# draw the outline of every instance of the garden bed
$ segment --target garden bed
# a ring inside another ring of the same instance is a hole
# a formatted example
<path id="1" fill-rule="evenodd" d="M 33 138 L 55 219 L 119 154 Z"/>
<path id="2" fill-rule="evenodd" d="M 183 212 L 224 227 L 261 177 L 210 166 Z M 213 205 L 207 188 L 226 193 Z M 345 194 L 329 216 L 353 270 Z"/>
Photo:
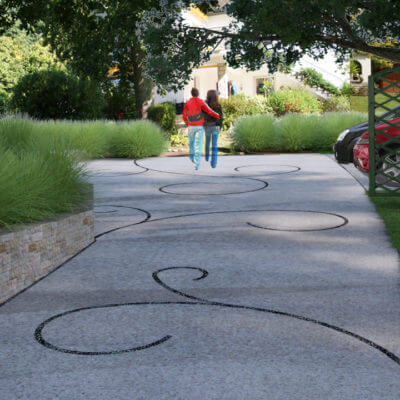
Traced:
<path id="1" fill-rule="evenodd" d="M 39 121 L 23 118 L 8 117 L 0 119 L 0 188 L 0 226 L 10 226 L 14 224 L 35 222 L 61 214 L 73 212 L 85 199 L 87 194 L 83 160 L 109 156 L 135 158 L 157 156 L 164 150 L 166 141 L 160 128 L 148 121 L 138 121 L 117 123 L 109 121 L 76 122 L 64 121 Z"/>

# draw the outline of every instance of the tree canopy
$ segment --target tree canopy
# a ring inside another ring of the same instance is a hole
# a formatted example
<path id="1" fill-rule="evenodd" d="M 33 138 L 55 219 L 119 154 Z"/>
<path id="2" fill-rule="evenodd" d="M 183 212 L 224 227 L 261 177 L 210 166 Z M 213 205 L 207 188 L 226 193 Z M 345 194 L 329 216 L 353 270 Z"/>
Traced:
<path id="1" fill-rule="evenodd" d="M 59 61 L 55 55 L 48 46 L 44 46 L 39 35 L 35 34 L 29 34 L 25 31 L 19 28 L 18 23 L 7 30 L 0 38 L 0 113 L 10 97 L 13 89 L 19 80 L 25 75 L 38 70 L 49 69 L 64 69 L 64 67 Z"/>
<path id="2" fill-rule="evenodd" d="M 234 67 L 243 67 L 254 70 L 267 63 L 271 71 L 275 71 L 280 63 L 293 64 L 306 54 L 318 59 L 331 50 L 336 52 L 338 61 L 342 61 L 354 50 L 368 53 L 400 63 L 400 47 L 384 46 L 388 37 L 395 41 L 400 41 L 400 25 L 397 20 L 400 13 L 400 0 L 392 0 L 229 0 L 222 9 L 234 20 L 229 27 L 218 30 L 189 26 L 181 12 L 194 1 L 178 0 L 164 0 L 162 7 L 147 13 L 141 24 L 140 33 L 148 50 L 147 67 L 150 74 L 159 85 L 169 89 L 178 89 L 187 81 L 192 68 L 208 60 L 213 48 L 223 45 L 227 51 L 225 56 L 229 64 Z"/>
<path id="3" fill-rule="evenodd" d="M 66 0 L 0 0 L 0 9 L 8 14 L 8 18 L 1 16 L 0 25 L 6 26 L 10 18 L 19 19 L 26 28 L 33 27 L 41 32 L 45 40 L 62 60 L 66 61 L 71 69 L 82 77 L 89 77 L 98 81 L 105 85 L 110 84 L 109 75 L 109 70 L 113 68 L 114 74 L 119 81 L 120 88 L 124 88 L 128 91 L 134 90 L 137 110 L 141 108 L 143 102 L 149 94 L 148 83 L 143 76 L 143 64 L 145 53 L 143 46 L 136 34 L 136 24 L 140 20 L 144 10 L 148 10 L 158 4 L 158 0 L 88 0 L 84 1 Z"/>

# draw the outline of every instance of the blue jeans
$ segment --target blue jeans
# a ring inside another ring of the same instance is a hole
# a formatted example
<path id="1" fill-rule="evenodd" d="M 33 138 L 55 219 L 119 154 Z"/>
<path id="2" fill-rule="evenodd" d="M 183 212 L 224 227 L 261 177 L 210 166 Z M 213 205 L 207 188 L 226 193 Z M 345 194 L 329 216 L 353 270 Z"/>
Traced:
<path id="1" fill-rule="evenodd" d="M 189 156 L 190 160 L 194 163 L 196 171 L 199 167 L 201 158 L 204 130 L 203 126 L 188 126 L 189 148 L 189 152 L 190 150 Z"/>
<path id="2" fill-rule="evenodd" d="M 205 158 L 207 162 L 209 160 L 210 150 L 210 142 L 212 143 L 211 150 L 211 164 L 212 168 L 215 168 L 217 164 L 217 151 L 218 153 L 217 143 L 220 127 L 218 126 L 206 126 L 204 127 L 206 136 L 205 151 Z"/>

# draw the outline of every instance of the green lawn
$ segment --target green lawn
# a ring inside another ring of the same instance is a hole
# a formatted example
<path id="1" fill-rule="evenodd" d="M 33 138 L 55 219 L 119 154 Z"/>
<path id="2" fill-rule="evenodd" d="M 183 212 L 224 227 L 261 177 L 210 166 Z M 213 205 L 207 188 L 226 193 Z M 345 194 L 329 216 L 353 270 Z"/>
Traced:
<path id="1" fill-rule="evenodd" d="M 357 111 L 367 113 L 368 111 L 368 97 L 366 96 L 351 96 L 350 101 L 351 110 L 353 111 Z M 386 104 L 387 108 L 392 108 L 400 104 L 400 99 L 399 101 L 395 101 L 393 100 Z M 377 95 L 376 97 L 376 101 L 380 103 L 388 99 L 386 98 L 388 97 L 381 95 Z M 378 107 L 377 111 L 386 111 L 383 109 Z"/>
<path id="2" fill-rule="evenodd" d="M 378 214 L 382 217 L 385 222 L 387 229 L 387 231 L 393 244 L 397 249 L 400 254 L 400 198 L 384 197 L 371 197 L 372 202 L 374 203 Z"/>

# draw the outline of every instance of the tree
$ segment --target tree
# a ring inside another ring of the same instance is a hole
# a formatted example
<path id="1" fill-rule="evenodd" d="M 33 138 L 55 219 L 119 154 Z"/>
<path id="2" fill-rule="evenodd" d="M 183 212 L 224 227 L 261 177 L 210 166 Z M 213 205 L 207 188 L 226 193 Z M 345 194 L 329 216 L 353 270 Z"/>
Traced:
<path id="1" fill-rule="evenodd" d="M 11 100 L 11 109 L 25 113 L 34 118 L 41 119 L 74 119 L 76 120 L 101 118 L 103 116 L 104 102 L 104 97 L 98 85 L 87 78 L 79 78 L 64 71 L 48 70 L 41 70 L 23 76 L 14 88 Z"/>
<path id="2" fill-rule="evenodd" d="M 8 29 L 0 38 L 0 112 L 4 111 L 12 93 L 13 89 L 19 80 L 25 75 L 43 69 L 56 69 L 60 70 L 64 68 L 55 55 L 51 52 L 49 48 L 44 46 L 39 35 L 33 34 L 29 34 L 23 30 L 16 24 Z"/>
<path id="3" fill-rule="evenodd" d="M 192 68 L 208 60 L 213 49 L 224 44 L 227 50 L 226 59 L 231 66 L 254 70 L 267 63 L 271 71 L 276 71 L 282 60 L 288 65 L 294 63 L 306 54 L 318 59 L 323 57 L 329 50 L 336 51 L 338 61 L 344 61 L 353 50 L 365 52 L 400 63 L 400 48 L 385 46 L 384 41 L 387 36 L 400 41 L 400 25 L 397 20 L 400 13 L 400 0 L 256 0 L 231 0 L 224 6 L 225 12 L 235 20 L 227 29 L 217 30 L 188 26 L 181 12 L 188 5 L 190 1 L 165 0 L 163 9 L 147 13 L 141 24 L 140 33 L 149 52 L 147 63 L 150 75 L 164 88 L 177 89 L 187 82 Z"/>
<path id="4" fill-rule="evenodd" d="M 89 77 L 102 83 L 104 88 L 110 88 L 109 69 L 114 67 L 114 78 L 118 79 L 120 87 L 128 91 L 134 89 L 136 108 L 139 111 L 149 94 L 149 81 L 144 78 L 143 64 L 145 56 L 145 51 L 141 42 L 136 34 L 136 26 L 141 17 L 144 10 L 149 9 L 156 4 L 156 0 L 92 0 L 80 1 L 58 0 L 3 0 L 0 4 L 7 4 L 9 16 L 20 19 L 26 28 L 33 26 L 41 31 L 45 40 L 63 61 L 64 59 L 75 73 L 83 77 Z M 6 25 L 5 20 L 0 18 L 0 24 Z"/>

